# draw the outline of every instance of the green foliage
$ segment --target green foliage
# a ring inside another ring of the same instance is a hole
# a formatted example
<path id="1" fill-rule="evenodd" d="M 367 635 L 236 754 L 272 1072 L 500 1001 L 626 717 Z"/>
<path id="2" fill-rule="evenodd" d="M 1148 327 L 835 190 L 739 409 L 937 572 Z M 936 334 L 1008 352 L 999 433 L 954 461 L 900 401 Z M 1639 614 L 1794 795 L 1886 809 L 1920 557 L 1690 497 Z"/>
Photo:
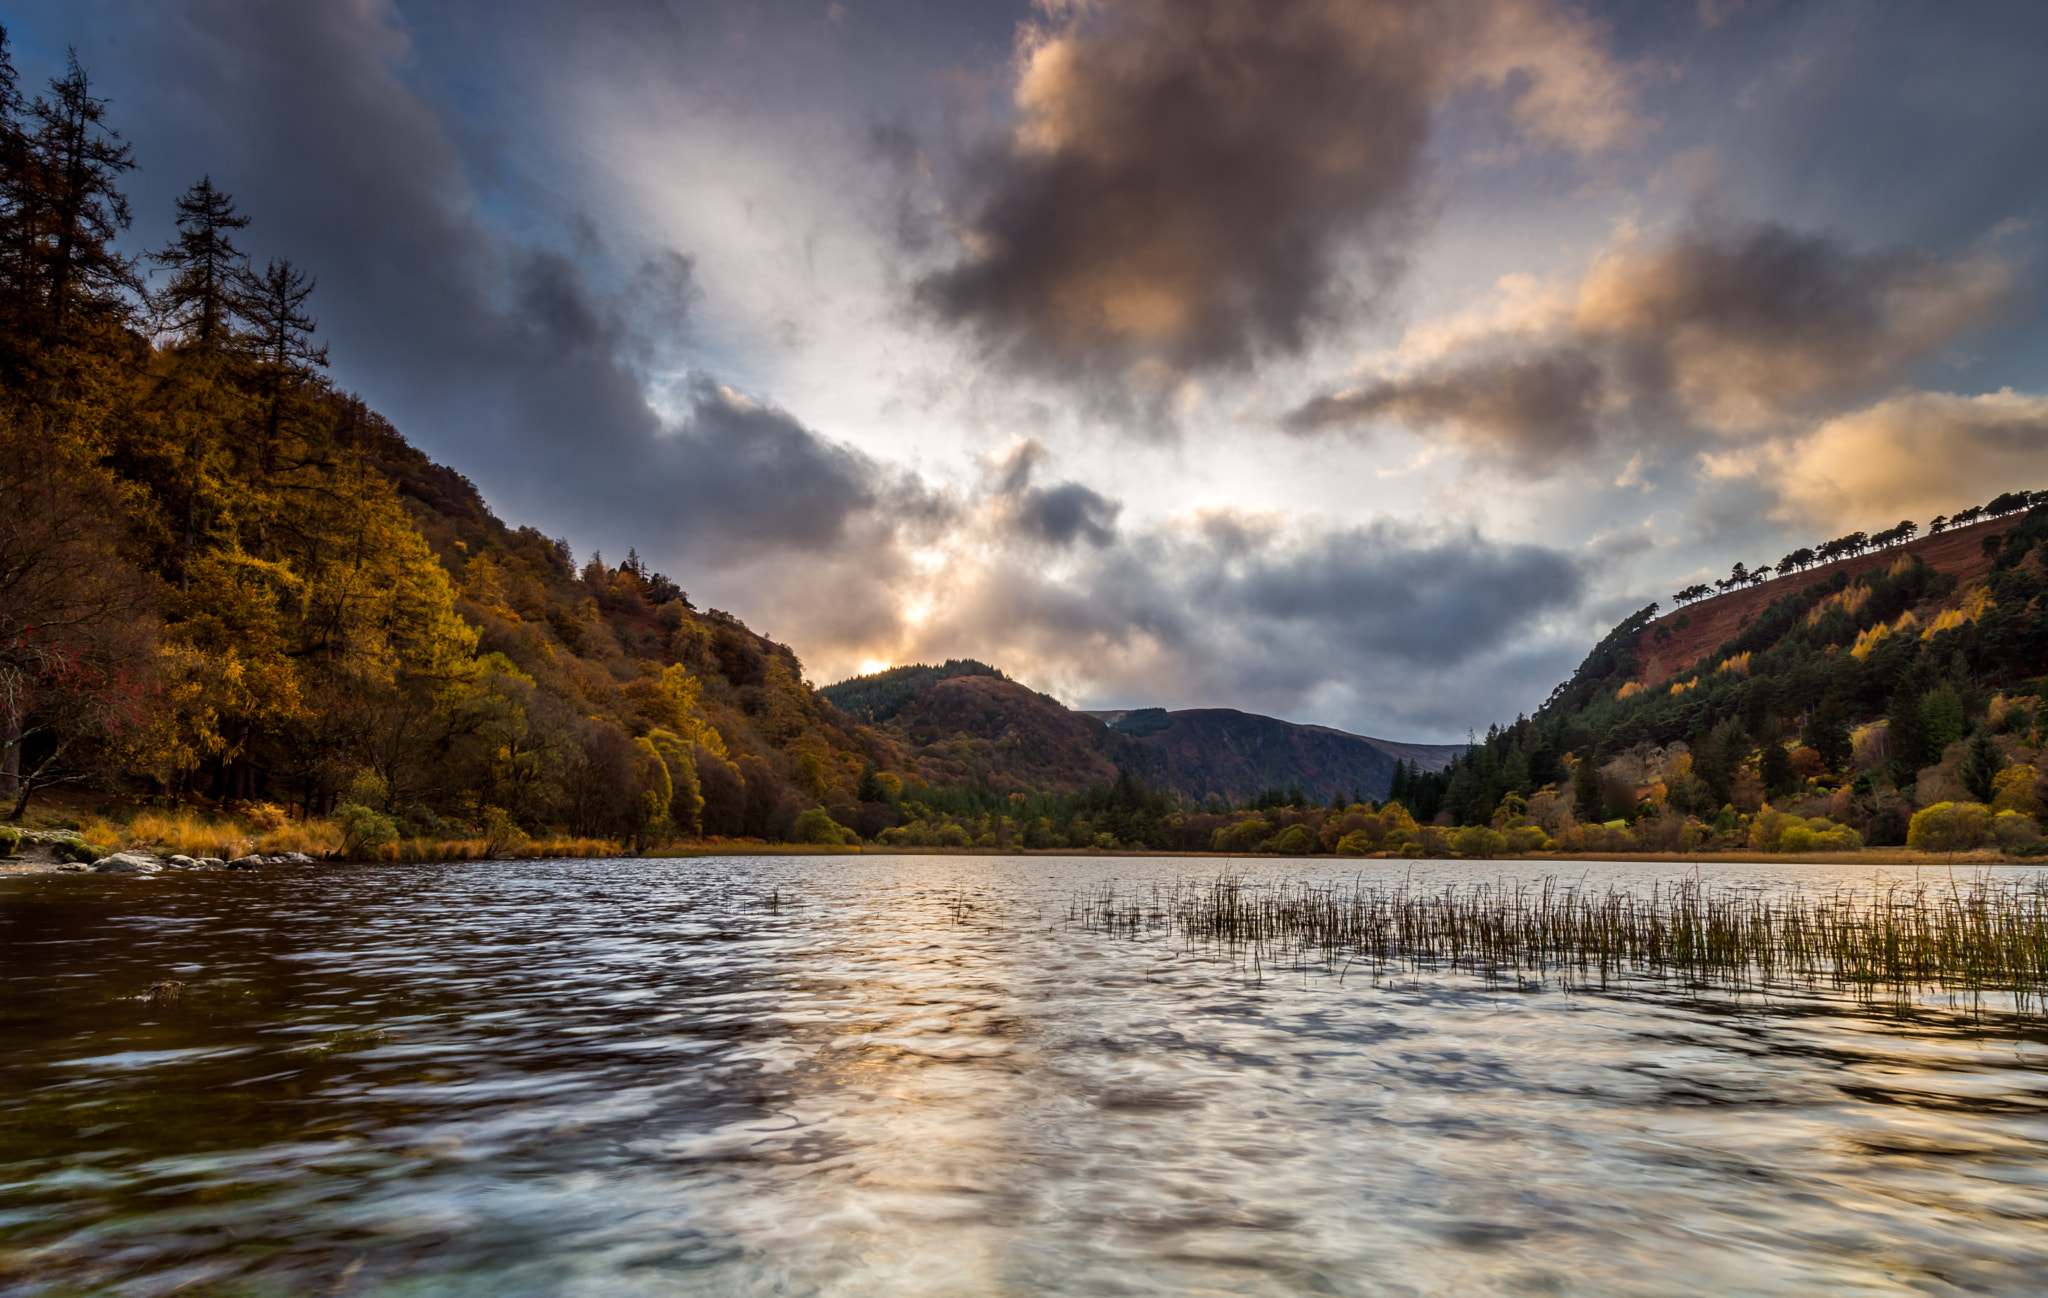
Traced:
<path id="1" fill-rule="evenodd" d="M 397 842 L 401 834 L 393 817 L 359 804 L 343 803 L 335 808 L 333 817 L 344 835 L 344 854 L 353 859 L 373 858 L 378 848 Z"/>
<path id="2" fill-rule="evenodd" d="M 1989 804 L 1995 795 L 1997 778 L 2007 765 L 2006 757 L 1989 731 L 1979 728 L 1972 737 L 1964 755 L 1956 769 L 1957 777 L 1975 798 Z"/>
<path id="3" fill-rule="evenodd" d="M 1922 736 L 1924 765 L 1940 759 L 1950 745 L 1963 738 L 1968 720 L 1963 702 L 1953 685 L 1945 683 L 1923 697 L 1921 704 Z"/>
<path id="4" fill-rule="evenodd" d="M 18 851 L 22 838 L 21 833 L 10 827 L 0 826 L 0 857 L 11 857 Z"/>
<path id="5" fill-rule="evenodd" d="M 1505 835 L 1488 827 L 1475 825 L 1460 828 L 1452 837 L 1452 847 L 1460 857 L 1491 859 L 1504 853 L 1508 847 L 1508 841 Z"/>
<path id="6" fill-rule="evenodd" d="M 1815 751 L 1829 771 L 1839 771 L 1845 768 L 1852 755 L 1852 738 L 1844 709 L 1838 695 L 1830 690 L 1810 714 L 1801 734 L 1801 743 Z"/>
<path id="7" fill-rule="evenodd" d="M 1285 829 L 1265 842 L 1259 850 L 1284 855 L 1306 855 L 1315 851 L 1318 846 L 1316 838 L 1306 825 L 1296 824 Z"/>
<path id="8" fill-rule="evenodd" d="M 816 845 L 849 845 L 858 841 L 857 835 L 837 824 L 823 808 L 811 808 L 800 813 L 795 822 L 792 838 L 794 842 Z"/>
<path id="9" fill-rule="evenodd" d="M 1918 850 L 1950 853 L 1980 847 L 1990 838 L 1992 817 L 1988 808 L 1978 803 L 1956 803 L 1944 801 L 1932 805 L 1912 815 L 1907 838 L 1907 845 Z"/>

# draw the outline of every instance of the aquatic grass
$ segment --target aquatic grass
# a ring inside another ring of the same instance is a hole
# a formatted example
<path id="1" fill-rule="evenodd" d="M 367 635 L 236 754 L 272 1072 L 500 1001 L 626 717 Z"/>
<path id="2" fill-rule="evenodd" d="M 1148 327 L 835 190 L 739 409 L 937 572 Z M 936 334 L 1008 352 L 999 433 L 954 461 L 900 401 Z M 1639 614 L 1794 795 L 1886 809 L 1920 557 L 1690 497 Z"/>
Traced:
<path id="1" fill-rule="evenodd" d="M 1571 885 L 1558 881 L 1479 883 L 1423 888 L 1412 883 L 1261 884 L 1228 875 L 1205 882 L 1156 887 L 1148 894 L 1118 893 L 1113 886 L 1074 900 L 1069 920 L 1116 937 L 1168 932 L 1191 950 L 1216 951 L 1255 970 L 1316 964 L 1386 974 L 1434 969 L 1465 970 L 1492 979 L 1555 980 L 1568 987 L 1597 988 L 1641 979 L 1731 991 L 1829 987 L 1901 1002 L 1922 991 L 2010 996 L 2018 1014 L 2048 1015 L 2048 881 L 1991 880 L 1819 892 L 1716 887 L 1694 879 L 1655 883 L 1647 892 Z"/>

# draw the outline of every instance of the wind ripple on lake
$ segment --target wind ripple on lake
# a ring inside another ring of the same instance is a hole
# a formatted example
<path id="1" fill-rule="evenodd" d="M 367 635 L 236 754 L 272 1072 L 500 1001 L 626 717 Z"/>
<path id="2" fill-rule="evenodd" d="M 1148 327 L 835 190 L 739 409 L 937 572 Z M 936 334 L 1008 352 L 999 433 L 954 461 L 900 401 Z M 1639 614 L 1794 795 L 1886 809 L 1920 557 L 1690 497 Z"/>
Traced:
<path id="1" fill-rule="evenodd" d="M 544 863 L 313 871 L 255 880 L 227 876 L 16 880 L 0 900 L 7 959 L 3 1282 L 10 1292 L 208 1293 L 923 1294 L 2036 1293 L 2048 1268 L 2048 1100 L 2042 1035 L 1929 1007 L 1902 1019 L 1818 996 L 1780 1004 L 1639 990 L 1604 996 L 1497 990 L 1462 975 L 1372 982 L 1288 971 L 1256 983 L 1161 940 L 1118 941 L 1065 925 L 1067 899 L 1102 871 L 1169 879 L 1185 862 L 759 857 L 743 861 Z M 187 984 L 175 1001 L 126 1000 L 162 977 Z"/>

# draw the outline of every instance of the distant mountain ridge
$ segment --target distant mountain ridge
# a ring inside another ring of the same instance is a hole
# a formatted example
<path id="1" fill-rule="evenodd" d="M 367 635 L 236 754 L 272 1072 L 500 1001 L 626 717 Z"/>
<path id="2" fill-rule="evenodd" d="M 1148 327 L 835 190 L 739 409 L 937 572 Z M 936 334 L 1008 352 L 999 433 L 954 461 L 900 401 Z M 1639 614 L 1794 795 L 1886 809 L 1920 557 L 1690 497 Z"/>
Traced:
<path id="1" fill-rule="evenodd" d="M 926 783 L 982 785 L 998 792 L 1072 791 L 1109 782 L 1120 767 L 1186 799 L 1243 802 L 1269 789 L 1296 789 L 1321 801 L 1335 794 L 1384 799 L 1398 760 L 1440 771 L 1465 745 L 1406 744 L 1227 709 L 1077 711 L 1008 679 L 998 669 L 970 660 L 952 660 L 939 667 L 913 664 L 823 687 L 822 696 L 902 740 Z"/>

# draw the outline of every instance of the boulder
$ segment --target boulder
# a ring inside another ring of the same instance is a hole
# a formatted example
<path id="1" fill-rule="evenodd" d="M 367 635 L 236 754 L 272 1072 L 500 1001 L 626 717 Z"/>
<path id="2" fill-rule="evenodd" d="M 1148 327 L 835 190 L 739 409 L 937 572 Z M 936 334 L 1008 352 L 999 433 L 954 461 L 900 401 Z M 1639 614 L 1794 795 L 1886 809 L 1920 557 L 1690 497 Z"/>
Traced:
<path id="1" fill-rule="evenodd" d="M 155 859 L 135 853 L 117 853 L 95 860 L 91 865 L 92 872 L 126 874 L 159 872 L 162 867 Z"/>
<path id="2" fill-rule="evenodd" d="M 251 870 L 261 868 L 265 863 L 262 857 L 254 855 L 249 855 L 226 862 L 226 868 L 236 870 Z"/>
<path id="3" fill-rule="evenodd" d="M 57 866 L 58 871 L 69 872 L 87 872 L 92 868 L 84 863 L 68 862 Z"/>
<path id="4" fill-rule="evenodd" d="M 197 860 L 197 864 L 201 867 L 215 869 L 224 868 L 226 863 L 222 858 L 204 857 Z"/>
<path id="5" fill-rule="evenodd" d="M 195 867 L 199 863 L 193 858 L 180 854 L 175 854 L 166 859 L 165 864 L 170 867 L 182 869 Z"/>

